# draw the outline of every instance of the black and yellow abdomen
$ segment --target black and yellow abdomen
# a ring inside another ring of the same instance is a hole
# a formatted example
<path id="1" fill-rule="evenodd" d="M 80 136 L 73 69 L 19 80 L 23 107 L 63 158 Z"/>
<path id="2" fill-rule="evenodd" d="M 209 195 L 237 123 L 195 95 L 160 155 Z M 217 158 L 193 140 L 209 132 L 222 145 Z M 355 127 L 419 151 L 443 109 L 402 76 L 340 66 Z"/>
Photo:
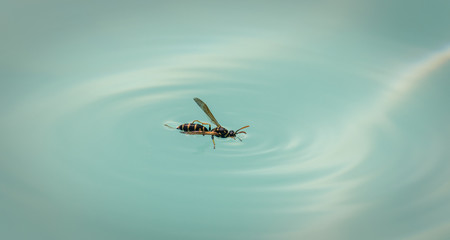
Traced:
<path id="1" fill-rule="evenodd" d="M 208 129 L 204 126 L 200 124 L 186 123 L 188 124 L 183 124 L 177 127 L 177 129 L 182 130 L 186 132 L 201 131 L 208 131 Z"/>

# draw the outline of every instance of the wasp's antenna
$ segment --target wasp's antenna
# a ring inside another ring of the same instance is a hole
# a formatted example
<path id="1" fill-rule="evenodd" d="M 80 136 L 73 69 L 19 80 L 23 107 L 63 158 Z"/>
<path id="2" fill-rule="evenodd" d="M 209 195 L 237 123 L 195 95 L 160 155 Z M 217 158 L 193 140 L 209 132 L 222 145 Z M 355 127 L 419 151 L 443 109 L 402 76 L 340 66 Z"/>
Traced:
<path id="1" fill-rule="evenodd" d="M 246 132 L 242 131 L 240 131 L 240 130 L 250 127 L 248 124 L 247 126 L 245 126 L 241 128 L 240 127 L 237 131 L 236 129 L 236 134 L 241 133 L 245 133 L 246 135 Z"/>

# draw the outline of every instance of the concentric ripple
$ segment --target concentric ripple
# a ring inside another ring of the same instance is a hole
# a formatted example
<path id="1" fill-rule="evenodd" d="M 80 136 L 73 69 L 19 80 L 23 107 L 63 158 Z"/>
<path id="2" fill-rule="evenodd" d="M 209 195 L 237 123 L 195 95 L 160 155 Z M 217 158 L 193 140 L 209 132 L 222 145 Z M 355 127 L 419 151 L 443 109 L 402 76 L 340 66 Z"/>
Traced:
<path id="1" fill-rule="evenodd" d="M 334 113 L 324 105 L 320 107 L 329 112 L 316 114 L 328 120 L 309 117 L 314 111 L 297 91 L 286 87 L 294 84 L 296 80 L 271 81 L 256 72 L 243 82 L 241 69 L 262 66 L 247 59 L 241 60 L 244 67 L 235 63 L 239 59 L 226 51 L 220 51 L 219 57 L 206 54 L 189 56 L 168 60 L 164 65 L 116 74 L 43 91 L 23 102 L 2 119 L 9 141 L 7 154 L 12 161 L 5 164 L 3 171 L 11 173 L 14 180 L 23 187 L 19 190 L 4 188 L 11 202 L 18 201 L 27 209 L 34 209 L 33 200 L 46 209 L 56 203 L 61 212 L 50 213 L 53 222 L 62 217 L 68 225 L 68 216 L 78 216 L 76 221 L 113 219 L 113 225 L 137 226 L 125 224 L 121 217 L 138 222 L 160 223 L 161 216 L 169 216 L 163 220 L 163 226 L 184 215 L 183 210 L 193 215 L 197 210 L 202 215 L 193 226 L 201 226 L 209 222 L 210 210 L 215 215 L 225 217 L 232 213 L 233 217 L 256 220 L 248 216 L 279 216 L 280 224 L 265 219 L 261 224 L 279 229 L 290 228 L 287 232 L 279 232 L 273 235 L 295 239 L 296 235 L 306 237 L 316 234 L 321 225 L 336 226 L 336 222 L 348 220 L 346 224 L 355 223 L 364 213 L 375 216 L 384 200 L 371 201 L 371 197 L 380 198 L 424 177 L 431 177 L 429 172 L 414 172 L 406 177 L 410 180 L 396 184 L 399 178 L 376 164 L 376 160 L 383 161 L 386 168 L 394 168 L 405 163 L 405 148 L 390 137 L 392 129 L 402 129 L 388 116 L 400 100 L 407 98 L 430 73 L 447 62 L 450 55 L 448 49 L 430 56 L 404 74 L 395 77 L 388 93 L 365 99 L 362 109 L 354 108 L 349 110 L 339 105 L 347 114 Z M 179 134 L 177 130 L 165 127 L 165 123 L 173 127 L 195 120 L 210 121 L 191 98 L 202 97 L 222 125 L 232 131 L 248 124 L 247 134 L 240 135 L 242 141 L 229 139 L 216 139 L 216 149 L 212 149 L 212 142 L 209 136 L 194 136 Z M 399 147 L 400 152 L 383 145 L 385 141 Z M 233 45 L 232 50 L 236 55 L 241 48 Z M 417 198 L 415 205 L 429 200 Z M 123 204 L 135 206 L 127 210 L 122 208 Z M 385 149 L 391 150 L 393 154 L 384 154 Z M 376 191 L 383 186 L 392 189 Z M 146 224 L 138 225 L 140 229 L 146 229 Z M 419 159 L 409 156 L 418 165 Z M 164 213 L 152 215 L 164 208 Z M 228 73 L 230 68 L 239 73 Z M 279 95 L 270 95 L 277 90 Z M 431 181 L 427 186 L 435 186 Z M 105 214 L 95 215 L 90 212 Z"/>

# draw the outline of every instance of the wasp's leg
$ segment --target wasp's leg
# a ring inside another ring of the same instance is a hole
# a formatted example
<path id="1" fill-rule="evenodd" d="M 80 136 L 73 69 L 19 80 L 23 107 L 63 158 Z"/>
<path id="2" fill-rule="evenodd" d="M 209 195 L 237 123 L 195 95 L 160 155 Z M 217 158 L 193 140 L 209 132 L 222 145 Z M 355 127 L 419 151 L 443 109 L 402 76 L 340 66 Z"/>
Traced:
<path id="1" fill-rule="evenodd" d="M 180 133 L 190 135 L 205 135 L 206 132 L 202 131 L 188 131 L 190 132 L 184 131 L 180 131 Z"/>
<path id="2" fill-rule="evenodd" d="M 167 125 L 169 124 L 164 124 L 164 126 L 165 126 L 172 129 L 176 129 L 177 128 Z"/>
<path id="3" fill-rule="evenodd" d="M 194 120 L 192 123 L 198 122 L 199 123 L 203 125 L 208 125 L 209 127 L 209 132 L 211 129 L 211 124 L 202 122 L 198 120 Z"/>
<path id="4" fill-rule="evenodd" d="M 214 135 L 211 136 L 213 143 L 213 147 L 215 150 L 215 146 Z"/>

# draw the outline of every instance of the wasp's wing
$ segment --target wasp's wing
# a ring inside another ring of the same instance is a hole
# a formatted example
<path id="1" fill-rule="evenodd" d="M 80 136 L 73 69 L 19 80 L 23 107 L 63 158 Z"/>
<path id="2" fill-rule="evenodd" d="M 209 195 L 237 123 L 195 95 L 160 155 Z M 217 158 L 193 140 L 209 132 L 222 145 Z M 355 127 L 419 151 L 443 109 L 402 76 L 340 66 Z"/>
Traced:
<path id="1" fill-rule="evenodd" d="M 216 126 L 221 126 L 215 118 L 211 112 L 208 107 L 203 101 L 198 98 L 194 98 L 194 100 L 199 106 L 206 114 Z"/>

